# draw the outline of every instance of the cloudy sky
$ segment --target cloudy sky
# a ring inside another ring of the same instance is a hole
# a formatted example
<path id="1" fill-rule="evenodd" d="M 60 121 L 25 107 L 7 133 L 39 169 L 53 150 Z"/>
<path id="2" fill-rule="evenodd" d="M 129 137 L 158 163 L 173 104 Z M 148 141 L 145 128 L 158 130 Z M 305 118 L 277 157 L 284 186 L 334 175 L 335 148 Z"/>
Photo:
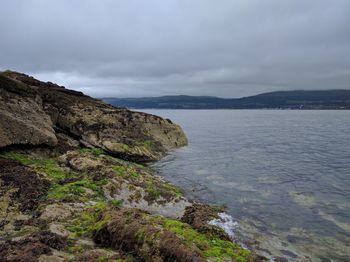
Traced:
<path id="1" fill-rule="evenodd" d="M 97 97 L 111 96 L 122 97 L 134 97 L 182 94 L 195 95 L 212 95 L 224 97 L 238 97 L 276 90 L 307 89 L 350 89 L 350 0 L 342 0 L 190 0 L 59 0 L 55 1 L 39 0 L 1 0 L 0 11 L 0 70 L 11 69 L 27 73 L 44 80 L 55 82 Z"/>

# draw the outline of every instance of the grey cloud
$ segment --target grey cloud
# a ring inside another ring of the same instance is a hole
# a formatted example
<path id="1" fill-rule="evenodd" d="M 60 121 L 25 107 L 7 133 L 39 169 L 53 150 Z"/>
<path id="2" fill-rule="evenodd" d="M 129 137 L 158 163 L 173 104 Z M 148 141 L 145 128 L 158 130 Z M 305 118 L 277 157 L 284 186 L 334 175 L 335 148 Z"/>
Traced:
<path id="1" fill-rule="evenodd" d="M 95 96 L 146 96 L 175 94 L 214 95 L 225 97 L 237 97 L 275 90 L 349 88 L 350 72 L 350 2 L 346 0 L 329 1 L 325 0 L 264 0 L 223 0 L 219 1 L 203 0 L 159 0 L 139 1 L 95 0 L 55 1 L 33 0 L 3 0 L 0 11 L 0 69 L 11 69 L 25 72 L 46 80 L 54 81 Z"/>

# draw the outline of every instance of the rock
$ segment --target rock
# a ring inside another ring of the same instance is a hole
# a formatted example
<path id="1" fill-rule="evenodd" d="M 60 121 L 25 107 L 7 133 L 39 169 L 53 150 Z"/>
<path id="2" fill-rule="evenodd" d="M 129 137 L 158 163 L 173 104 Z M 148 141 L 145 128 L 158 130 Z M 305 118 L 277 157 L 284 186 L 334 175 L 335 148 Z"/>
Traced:
<path id="1" fill-rule="evenodd" d="M 53 233 L 62 237 L 67 238 L 70 234 L 70 232 L 69 231 L 65 229 L 64 225 L 60 224 L 53 223 L 49 225 L 49 231 Z"/>
<path id="2" fill-rule="evenodd" d="M 85 238 L 81 238 L 77 239 L 77 240 L 75 244 L 78 246 L 84 247 L 86 249 L 91 248 L 96 246 L 95 242 L 91 239 Z"/>
<path id="3" fill-rule="evenodd" d="M 136 208 L 155 214 L 161 215 L 167 217 L 179 219 L 183 216 L 186 207 L 190 206 L 191 204 L 188 200 L 182 197 L 165 199 L 161 195 L 154 201 L 149 202 L 145 199 L 147 199 L 145 190 L 141 187 L 132 185 L 131 183 L 127 182 L 120 184 L 120 181 L 118 181 L 111 179 L 109 183 L 104 188 L 104 193 L 106 198 L 110 200 L 117 200 L 122 201 L 124 207 Z M 113 188 L 113 184 L 118 184 L 119 188 L 120 187 L 118 191 L 113 193 L 109 188 Z"/>
<path id="4" fill-rule="evenodd" d="M 273 261 L 278 262 L 288 262 L 288 259 L 284 258 L 286 257 L 275 256 L 273 260 Z"/>
<path id="5" fill-rule="evenodd" d="M 38 262 L 62 262 L 69 261 L 65 259 L 65 258 L 54 255 L 48 256 L 50 255 L 43 255 L 38 258 Z"/>
<path id="6" fill-rule="evenodd" d="M 43 111 L 42 101 L 36 90 L 19 83 L 0 75 L 0 147 L 3 147 L 13 145 L 46 145 L 53 146 L 57 144 L 57 140 L 50 117 Z"/>
<path id="7" fill-rule="evenodd" d="M 67 151 L 74 150 L 80 148 L 80 142 L 71 137 L 66 134 L 62 133 L 56 133 L 56 136 L 58 140 L 58 142 L 55 148 L 55 149 L 61 153 L 66 153 Z"/>
<path id="8" fill-rule="evenodd" d="M 51 254 L 51 250 L 49 246 L 45 244 L 40 241 L 39 237 L 34 235 L 18 241 L 6 241 L 0 244 L 0 261 L 9 262 L 36 262 L 38 259 L 38 257 L 44 254 Z"/>
<path id="9" fill-rule="evenodd" d="M 72 217 L 74 215 L 75 209 L 75 208 L 68 204 L 64 203 L 57 203 L 46 206 L 40 217 L 42 220 L 51 221 L 62 221 Z"/>
<path id="10" fill-rule="evenodd" d="M 50 247 L 54 249 L 59 250 L 63 249 L 67 244 L 67 238 L 52 232 L 48 231 L 41 231 L 39 235 L 39 238 L 40 242 L 45 244 Z"/>
<path id="11" fill-rule="evenodd" d="M 87 157 L 73 157 L 73 158 L 69 160 L 69 166 L 75 170 L 78 171 L 91 171 L 96 170 L 102 167 L 102 162 L 96 159 L 94 159 Z"/>
<path id="12" fill-rule="evenodd" d="M 116 261 L 119 257 L 120 259 L 120 255 L 118 252 L 110 250 L 100 248 L 98 249 L 94 249 L 85 251 L 80 255 L 76 258 L 76 261 L 82 262 L 89 261 Z"/>
<path id="13" fill-rule="evenodd" d="M 183 239 L 172 232 L 163 228 L 161 221 L 154 220 L 145 213 L 135 209 L 129 209 L 110 212 L 104 214 L 108 219 L 108 223 L 100 231 L 96 233 L 94 238 L 96 243 L 108 247 L 116 248 L 120 247 L 123 251 L 128 252 L 132 251 L 147 261 L 195 261 L 202 262 L 207 261 L 200 254 L 200 250 L 195 245 L 189 246 L 185 245 Z"/>
<path id="14" fill-rule="evenodd" d="M 38 262 L 64 262 L 75 261 L 75 257 L 74 255 L 63 252 L 62 251 L 52 250 L 52 254 L 48 255 L 42 255 L 38 258 Z"/>
<path id="15" fill-rule="evenodd" d="M 133 112 L 123 108 L 116 108 L 103 102 L 84 95 L 80 92 L 69 90 L 51 83 L 45 83 L 23 74 L 12 72 L 2 73 L 2 78 L 10 87 L 1 91 L 7 94 L 9 89 L 16 85 L 21 87 L 21 95 L 10 94 L 17 101 L 22 99 L 24 91 L 29 90 L 35 98 L 25 98 L 33 104 L 25 104 L 24 108 L 31 108 L 35 112 L 28 111 L 28 123 L 38 123 L 37 127 L 41 133 L 36 128 L 29 137 L 22 130 L 32 130 L 19 125 L 7 126 L 5 122 L 0 132 L 7 142 L 3 142 L 3 146 L 19 143 L 34 144 L 42 143 L 44 138 L 46 144 L 52 145 L 58 143 L 51 129 L 52 123 L 55 127 L 85 144 L 99 147 L 108 152 L 123 159 L 141 162 L 154 161 L 162 157 L 167 150 L 187 144 L 187 139 L 180 127 L 168 120 L 149 114 L 137 112 Z M 8 112 L 12 104 L 4 100 L 2 104 L 4 113 Z M 13 109 L 14 113 L 24 117 L 24 113 Z M 3 134 L 7 130 L 13 130 L 7 135 Z M 26 138 L 31 138 L 31 142 L 26 142 Z M 18 134 L 20 128 L 24 134 Z M 51 135 L 51 141 L 47 136 Z M 41 126 L 45 125 L 46 129 Z"/>
<path id="16" fill-rule="evenodd" d="M 31 211 L 35 210 L 38 206 L 41 199 L 46 193 L 50 186 L 50 181 L 33 171 L 29 168 L 21 164 L 17 161 L 6 159 L 0 157 L 0 179 L 2 183 L 0 190 L 0 192 L 4 192 L 7 190 L 16 190 L 11 194 L 10 198 L 15 199 L 19 203 L 21 207 L 21 211 Z"/>
<path id="17" fill-rule="evenodd" d="M 215 226 L 209 225 L 208 222 L 214 219 L 218 219 L 221 217 L 217 214 L 224 211 L 224 207 L 212 206 L 205 204 L 195 203 L 192 205 L 187 207 L 183 216 L 180 220 L 190 225 L 194 228 L 200 232 L 205 233 L 210 233 L 216 235 L 221 239 L 230 240 L 230 237 L 221 229 Z"/>

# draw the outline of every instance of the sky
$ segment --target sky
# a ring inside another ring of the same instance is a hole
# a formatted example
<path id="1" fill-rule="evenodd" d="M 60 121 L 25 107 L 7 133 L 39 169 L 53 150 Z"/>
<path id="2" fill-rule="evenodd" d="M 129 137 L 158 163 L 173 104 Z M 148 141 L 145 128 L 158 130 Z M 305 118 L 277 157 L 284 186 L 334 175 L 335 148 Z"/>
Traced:
<path id="1" fill-rule="evenodd" d="M 344 0 L 192 0 L 51 0 L 1 0 L 0 11 L 0 70 L 8 69 L 23 72 L 45 81 L 51 81 L 96 97 L 139 97 L 183 94 L 188 95 L 210 95 L 222 97 L 239 97 L 279 90 L 350 89 L 350 0 Z"/>

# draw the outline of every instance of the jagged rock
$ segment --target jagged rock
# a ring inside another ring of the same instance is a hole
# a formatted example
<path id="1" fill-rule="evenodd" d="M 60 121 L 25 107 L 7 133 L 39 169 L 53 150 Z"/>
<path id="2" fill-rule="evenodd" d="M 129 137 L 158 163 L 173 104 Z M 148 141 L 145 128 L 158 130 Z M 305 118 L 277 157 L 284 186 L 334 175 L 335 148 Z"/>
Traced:
<path id="1" fill-rule="evenodd" d="M 21 143 L 26 144 L 37 144 L 42 143 L 52 145 L 56 144 L 57 140 L 50 128 L 52 125 L 84 143 L 101 148 L 114 155 L 127 160 L 142 162 L 158 160 L 169 149 L 187 144 L 187 139 L 180 127 L 168 120 L 149 114 L 138 112 L 133 112 L 123 108 L 116 108 L 103 102 L 84 95 L 80 92 L 69 90 L 51 83 L 45 83 L 23 74 L 12 72 L 4 72 L 2 76 L 3 81 L 7 83 L 6 88 L 2 88 L 2 93 L 6 94 L 16 86 L 21 86 L 21 92 L 18 96 L 11 92 L 12 99 L 24 104 L 23 108 L 33 108 L 27 115 L 33 117 L 27 123 L 32 123 L 40 119 L 45 123 L 38 122 L 38 129 L 46 123 L 46 129 L 40 128 L 46 131 L 37 134 L 36 129 L 25 128 L 32 131 L 29 136 L 15 133 L 11 136 L 2 134 L 8 129 L 10 134 L 20 128 L 19 124 L 9 126 L 4 123 L 0 130 L 0 135 L 7 138 L 2 146 Z M 6 99 L 2 99 L 3 111 L 7 112 L 10 106 Z M 23 93 L 26 89 L 30 90 L 32 98 L 24 100 Z M 42 139 L 43 133 L 47 136 Z M 52 120 L 48 119 L 48 114 Z"/>

